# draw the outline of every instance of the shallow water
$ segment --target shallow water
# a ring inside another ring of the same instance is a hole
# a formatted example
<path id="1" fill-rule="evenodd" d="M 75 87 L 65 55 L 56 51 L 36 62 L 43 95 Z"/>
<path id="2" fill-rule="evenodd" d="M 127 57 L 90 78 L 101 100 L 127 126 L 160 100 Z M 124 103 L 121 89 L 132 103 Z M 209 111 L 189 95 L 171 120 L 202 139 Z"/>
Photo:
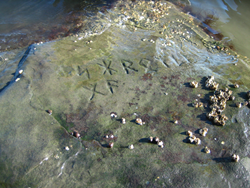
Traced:
<path id="1" fill-rule="evenodd" d="M 222 33 L 225 37 L 224 40 L 229 42 L 233 44 L 235 50 L 239 53 L 249 57 L 250 53 L 250 46 L 249 48 L 250 39 L 248 35 L 250 30 L 250 25 L 249 20 L 250 14 L 248 10 L 249 6 L 250 6 L 250 2 L 246 0 L 213 0 L 209 1 L 203 0 L 190 0 L 192 9 L 192 13 L 200 17 L 202 21 L 208 18 L 207 15 L 212 15 L 213 22 L 211 22 L 211 27 L 218 32 Z"/>
<path id="2" fill-rule="evenodd" d="M 82 17 L 79 16 L 88 15 L 94 15 L 97 11 L 104 10 L 109 7 L 112 1 L 108 0 L 101 0 L 89 1 L 75 0 L 71 1 L 65 0 L 59 0 L 41 1 L 37 0 L 33 1 L 29 0 L 23 1 L 0 1 L 0 51 L 4 51 L 18 48 L 27 46 L 34 43 L 44 41 L 42 42 L 49 41 L 64 37 L 76 32 L 79 31 L 82 26 L 80 23 L 80 19 L 85 19 Z"/>
<path id="3" fill-rule="evenodd" d="M 249 60 L 229 48 L 223 43 L 214 40 L 199 27 L 200 21 L 189 15 L 180 12 L 178 8 L 168 2 L 156 3 L 155 2 L 133 3 L 120 2 L 105 12 L 101 12 L 82 20 L 83 26 L 77 34 L 58 40 L 45 43 L 37 43 L 25 48 L 18 49 L 1 53 L 1 93 L 0 102 L 1 110 L 0 119 L 2 120 L 0 136 L 0 167 L 5 173 L 0 178 L 2 187 L 165 187 L 228 187 L 249 187 L 249 122 L 247 117 L 250 112 L 248 105 L 236 109 L 235 102 L 245 103 L 248 99 L 246 92 L 250 87 L 248 75 L 249 69 Z M 210 96 L 214 95 L 214 91 L 205 87 L 205 80 L 208 75 L 214 75 L 220 89 L 228 87 L 236 98 L 235 101 L 227 101 L 226 108 L 223 112 L 228 118 L 225 127 L 209 120 L 205 115 L 211 111 Z M 201 139 L 201 145 L 188 143 L 187 130 L 191 130 L 195 136 Z M 148 141 L 148 136 L 159 137 L 164 143 L 164 149 Z M 209 129 L 206 138 L 200 135 L 198 130 L 205 127 Z M 240 162 L 232 162 L 231 157 L 234 153 L 240 155 Z M 199 88 L 190 88 L 190 81 L 198 80 Z M 78 139 L 70 134 L 76 130 L 82 136 Z M 140 117 L 145 124 L 139 126 L 135 119 Z M 206 145 L 211 149 L 210 155 L 203 152 Z M 110 112 L 117 112 L 118 118 L 110 118 Z M 194 107 L 195 102 L 202 102 L 203 106 L 199 108 Z M 136 147 L 132 151 L 127 147 L 132 144 Z M 126 118 L 126 124 L 122 124 L 121 118 Z M 240 87 L 234 88 L 233 83 L 238 83 Z M 111 142 L 115 143 L 113 148 L 108 147 Z M 53 111 L 51 115 L 47 114 L 49 108 Z M 20 74 L 20 69 L 25 71 Z"/>

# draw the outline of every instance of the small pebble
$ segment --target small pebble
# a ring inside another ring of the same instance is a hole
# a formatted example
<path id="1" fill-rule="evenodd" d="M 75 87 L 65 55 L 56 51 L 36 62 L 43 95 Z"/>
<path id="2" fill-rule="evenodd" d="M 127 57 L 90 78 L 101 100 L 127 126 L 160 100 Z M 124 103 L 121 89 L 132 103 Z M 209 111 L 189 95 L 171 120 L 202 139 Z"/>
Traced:
<path id="1" fill-rule="evenodd" d="M 68 145 L 67 147 L 66 145 L 65 150 L 67 150 L 68 152 L 69 148 Z"/>

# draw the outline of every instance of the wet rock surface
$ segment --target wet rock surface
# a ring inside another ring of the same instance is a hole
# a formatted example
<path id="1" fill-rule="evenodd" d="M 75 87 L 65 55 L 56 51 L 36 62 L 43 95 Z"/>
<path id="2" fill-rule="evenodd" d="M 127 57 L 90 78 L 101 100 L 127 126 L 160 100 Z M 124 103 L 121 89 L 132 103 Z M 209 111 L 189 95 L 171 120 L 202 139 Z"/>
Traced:
<path id="1" fill-rule="evenodd" d="M 243 74 L 236 82 L 241 85 L 238 89 L 233 87 L 235 74 L 249 70 L 248 60 L 235 55 L 232 51 L 218 51 L 214 46 L 214 41 L 197 28 L 191 17 L 180 12 L 170 3 L 159 5 L 146 2 L 142 5 L 134 3 L 122 4 L 117 3 L 117 7 L 108 13 L 92 19 L 86 26 L 86 30 L 76 36 L 44 44 L 34 44 L 23 64 L 18 68 L 19 61 L 27 49 L 2 54 L 1 79 L 2 88 L 0 101 L 1 107 L 0 165 L 5 174 L 1 179 L 2 185 L 20 187 L 80 187 L 85 186 L 94 187 L 213 187 L 217 185 L 234 187 L 238 186 L 249 187 L 249 173 L 248 106 L 236 108 L 234 103 L 247 101 L 247 74 Z M 207 77 L 213 75 L 220 89 L 231 88 L 236 101 L 228 101 L 226 109 L 222 112 L 229 118 L 224 126 L 215 125 L 205 116 L 210 110 L 210 96 L 214 95 L 214 91 L 205 87 Z M 13 74 L 20 69 L 24 70 L 18 82 L 12 81 L 16 75 L 3 75 L 7 65 Z M 191 144 L 186 133 L 189 129 L 200 140 L 200 145 Z M 147 141 L 150 136 L 159 138 L 165 143 L 163 148 Z M 138 19 L 133 10 L 142 13 L 144 9 L 148 11 L 144 19 Z M 240 161 L 236 163 L 231 160 L 232 153 L 240 156 Z M 199 134 L 199 130 L 205 127 L 209 129 L 205 137 Z M 197 88 L 192 88 L 189 83 L 195 80 L 199 83 Z M 203 106 L 196 108 L 191 104 L 202 101 Z M 207 146 L 211 152 L 206 154 L 203 149 Z M 159 14 L 150 12 L 153 6 Z M 118 117 L 111 117 L 110 112 L 115 112 Z M 146 123 L 137 124 L 137 118 Z M 77 132 L 80 136 L 75 137 L 72 133 Z M 48 108 L 53 111 L 51 115 L 47 112 Z M 126 118 L 126 123 L 122 124 L 122 118 Z M 191 34 L 186 39 L 187 31 Z M 134 149 L 128 149 L 132 144 Z M 163 9 L 159 13 L 160 5 Z M 160 21 L 156 21 L 160 15 Z"/>

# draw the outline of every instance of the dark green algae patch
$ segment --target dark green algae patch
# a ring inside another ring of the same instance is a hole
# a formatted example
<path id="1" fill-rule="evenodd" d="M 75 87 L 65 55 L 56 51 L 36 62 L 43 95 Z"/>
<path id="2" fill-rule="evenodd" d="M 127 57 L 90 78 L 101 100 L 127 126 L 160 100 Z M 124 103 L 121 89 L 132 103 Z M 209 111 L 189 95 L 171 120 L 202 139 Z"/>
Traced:
<path id="1" fill-rule="evenodd" d="M 158 187 L 215 187 L 236 186 L 249 187 L 249 162 L 248 119 L 247 115 L 250 111 L 247 106 L 240 109 L 235 107 L 235 102 L 243 102 L 247 100 L 246 95 L 248 85 L 242 85 L 237 89 L 232 88 L 233 81 L 226 77 L 235 70 L 232 66 L 236 62 L 228 53 L 219 51 L 213 48 L 214 43 L 207 42 L 207 46 L 200 39 L 205 33 L 196 34 L 199 29 L 195 29 L 192 37 L 188 40 L 176 34 L 174 38 L 165 40 L 159 29 L 163 25 L 151 26 L 148 31 L 143 25 L 137 24 L 138 30 L 133 30 L 134 26 L 126 28 L 114 24 L 101 33 L 79 40 L 80 35 L 41 45 L 37 45 L 34 53 L 29 55 L 23 67 L 24 72 L 20 80 L 2 92 L 0 100 L 2 111 L 0 115 L 2 121 L 1 130 L 1 155 L 0 159 L 1 169 L 5 174 L 0 180 L 5 187 Z M 213 74 L 221 89 L 227 87 L 233 91 L 237 101 L 228 101 L 224 113 L 229 119 L 223 127 L 214 124 L 206 118 L 206 113 L 210 111 L 209 97 L 213 92 L 205 87 L 205 77 Z M 186 130 L 190 130 L 201 139 L 201 145 L 197 146 L 187 142 Z M 156 145 L 147 141 L 149 136 L 158 137 L 164 142 L 164 148 L 160 148 Z M 231 161 L 231 156 L 234 152 L 242 158 L 237 164 Z M 198 130 L 205 127 L 209 129 L 206 137 L 199 136 Z M 195 108 L 191 105 L 196 100 L 203 102 L 205 107 Z M 199 82 L 199 88 L 191 88 L 189 83 L 194 80 Z M 70 134 L 74 131 L 78 131 L 82 135 L 79 140 Z M 141 126 L 134 122 L 138 116 L 146 123 Z M 237 67 L 248 67 L 248 62 L 239 61 Z M 203 150 L 206 145 L 211 149 L 211 154 L 206 154 Z M 114 120 L 110 116 L 110 112 L 116 112 L 119 116 Z M 189 44 L 193 44 L 199 53 L 190 50 Z M 114 148 L 108 148 L 109 142 L 114 142 Z M 219 72 L 221 67 L 226 68 L 225 74 Z M 127 148 L 132 143 L 136 147 L 132 150 Z M 121 124 L 121 118 L 126 118 L 126 124 Z M 47 113 L 48 108 L 53 111 L 52 116 Z M 170 32 L 172 27 L 176 29 L 175 25 L 164 32 Z M 105 138 L 112 134 L 114 138 Z M 188 21 L 184 28 L 190 25 Z M 241 83 L 245 83 L 244 76 Z M 204 60 L 203 56 L 210 57 Z"/>

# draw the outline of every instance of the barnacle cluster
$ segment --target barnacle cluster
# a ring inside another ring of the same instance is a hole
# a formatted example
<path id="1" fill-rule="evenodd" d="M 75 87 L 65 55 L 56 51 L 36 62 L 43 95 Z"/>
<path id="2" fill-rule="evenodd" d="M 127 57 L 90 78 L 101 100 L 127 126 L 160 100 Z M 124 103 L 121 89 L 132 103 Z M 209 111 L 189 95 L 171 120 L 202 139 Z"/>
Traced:
<path id="1" fill-rule="evenodd" d="M 202 102 L 195 101 L 192 105 L 196 108 L 200 108 L 204 106 Z"/>
<path id="2" fill-rule="evenodd" d="M 154 137 L 153 139 L 153 137 L 149 137 L 149 142 L 152 143 L 156 144 L 160 147 L 163 148 L 164 146 L 164 142 L 159 139 L 158 137 Z"/>
<path id="3" fill-rule="evenodd" d="M 223 115 L 222 112 L 224 111 L 226 107 L 226 103 L 228 100 L 232 100 L 233 96 L 232 95 L 232 91 L 227 88 L 226 88 L 223 90 L 215 91 L 213 96 L 210 96 L 210 102 L 212 103 L 210 106 L 211 110 L 208 114 L 207 112 L 207 118 L 215 123 L 215 124 L 219 125 L 224 126 L 227 120 L 228 120 L 227 116 Z M 210 79 L 209 77 L 208 79 Z"/>
<path id="4" fill-rule="evenodd" d="M 212 89 L 213 90 L 217 90 L 219 86 L 219 84 L 214 81 L 214 76 L 209 76 L 206 81 L 205 83 L 205 87 L 208 88 Z"/>

